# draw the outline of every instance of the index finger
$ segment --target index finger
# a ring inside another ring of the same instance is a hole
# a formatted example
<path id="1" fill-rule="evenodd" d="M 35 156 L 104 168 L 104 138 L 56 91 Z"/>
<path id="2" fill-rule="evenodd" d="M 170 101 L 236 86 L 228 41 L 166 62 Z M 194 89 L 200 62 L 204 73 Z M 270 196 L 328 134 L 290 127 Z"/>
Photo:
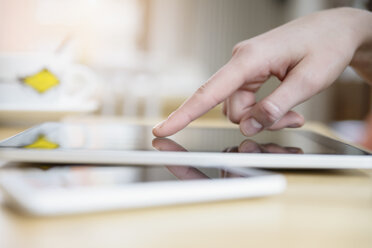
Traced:
<path id="1" fill-rule="evenodd" d="M 201 116 L 223 101 L 241 86 L 246 80 L 244 75 L 247 68 L 243 71 L 241 66 L 237 64 L 234 60 L 230 60 L 230 62 L 224 66 L 218 71 L 204 84 L 173 113 L 164 121 L 154 127 L 153 134 L 158 137 L 163 137 L 171 135 L 186 127 L 189 123 Z"/>

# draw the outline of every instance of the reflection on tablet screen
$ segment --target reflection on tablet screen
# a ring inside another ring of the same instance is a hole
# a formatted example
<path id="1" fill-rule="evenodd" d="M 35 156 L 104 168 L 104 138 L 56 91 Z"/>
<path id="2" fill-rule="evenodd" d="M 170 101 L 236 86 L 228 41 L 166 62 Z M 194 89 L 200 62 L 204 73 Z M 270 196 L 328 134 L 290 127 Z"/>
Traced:
<path id="1" fill-rule="evenodd" d="M 151 132 L 152 126 L 109 124 L 77 124 L 45 123 L 0 143 L 0 147 L 14 147 L 28 149 L 54 149 L 115 150 L 166 151 L 213 152 L 265 153 L 321 154 L 333 154 L 366 155 L 368 153 L 349 145 L 306 131 L 287 131 L 285 130 L 272 132 L 268 131 L 262 132 L 248 139 L 240 133 L 239 129 L 231 128 L 211 128 L 189 127 L 174 135 L 166 139 L 154 138 Z"/>
<path id="2" fill-rule="evenodd" d="M 16 164 L 10 164 L 4 171 L 10 170 L 14 172 L 26 183 L 34 188 L 66 188 L 77 187 L 100 186 L 105 186 L 137 183 L 154 182 L 181 180 L 220 179 L 224 179 L 240 177 L 249 177 L 248 173 L 244 175 L 223 169 L 213 168 L 200 168 L 188 166 L 165 166 L 149 167 L 143 166 L 139 167 L 133 166 L 84 166 L 80 165 L 74 166 L 35 166 L 27 164 L 19 166 Z"/>

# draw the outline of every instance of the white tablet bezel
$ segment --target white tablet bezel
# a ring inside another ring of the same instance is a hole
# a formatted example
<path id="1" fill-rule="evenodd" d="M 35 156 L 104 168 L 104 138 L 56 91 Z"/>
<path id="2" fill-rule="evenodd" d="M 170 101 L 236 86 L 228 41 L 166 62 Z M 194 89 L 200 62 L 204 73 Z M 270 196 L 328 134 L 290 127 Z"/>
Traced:
<path id="1" fill-rule="evenodd" d="M 251 153 L 232 153 L 210 152 L 191 152 L 143 151 L 139 150 L 135 151 L 111 150 L 86 150 L 82 149 L 56 150 L 24 149 L 20 148 L 0 148 L 0 160 L 19 162 L 46 163 L 61 163 L 94 164 L 116 164 L 120 165 L 124 164 L 135 165 L 182 165 L 213 167 L 218 166 L 241 167 L 272 168 L 338 169 L 372 169 L 372 155 L 361 155 L 295 154 Z M 337 140 L 334 142 L 344 143 Z M 314 132 L 318 135 L 323 135 L 318 133 Z"/>
<path id="2" fill-rule="evenodd" d="M 372 156 L 362 155 L 325 155 L 311 154 L 307 155 L 301 154 L 252 154 L 192 152 L 183 153 L 179 152 L 134 151 L 108 151 L 78 150 L 61 151 L 53 150 L 48 151 L 42 150 L 23 150 L 17 149 L 5 148 L 0 151 L 0 160 L 20 162 L 45 163 L 62 163 L 91 164 L 115 164 L 120 165 L 124 164 L 143 165 L 184 165 L 212 167 L 224 165 L 231 167 L 279 168 L 287 168 L 328 169 L 372 169 Z"/>
<path id="3" fill-rule="evenodd" d="M 20 175 L 22 171 L 17 169 L 7 170 L 0 174 L 0 185 L 5 195 L 9 205 L 29 215 L 46 216 L 86 213 L 92 212 L 145 207 L 191 203 L 244 198 L 261 197 L 281 193 L 286 187 L 286 181 L 283 176 L 269 172 L 250 168 L 229 168 L 229 170 L 242 175 L 251 176 L 247 178 L 241 177 L 237 177 L 226 179 L 206 179 L 183 181 L 169 181 L 138 183 L 118 185 L 114 188 L 102 187 L 71 188 L 59 189 L 52 188 L 41 190 L 34 189 L 27 184 Z"/>

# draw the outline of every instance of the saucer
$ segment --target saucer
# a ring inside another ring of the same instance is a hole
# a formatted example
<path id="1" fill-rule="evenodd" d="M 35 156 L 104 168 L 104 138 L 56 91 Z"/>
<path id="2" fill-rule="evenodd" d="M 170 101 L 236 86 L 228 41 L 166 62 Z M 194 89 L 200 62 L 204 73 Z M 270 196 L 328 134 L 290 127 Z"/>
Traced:
<path id="1" fill-rule="evenodd" d="M 26 104 L 22 103 L 18 104 L 0 104 L 0 125 L 25 125 L 36 124 L 48 121 L 58 121 L 68 116 L 74 115 L 87 114 L 92 113 L 98 110 L 99 106 L 98 102 L 94 101 L 84 102 L 72 104 L 66 104 L 58 103 L 60 104 L 40 105 Z"/>

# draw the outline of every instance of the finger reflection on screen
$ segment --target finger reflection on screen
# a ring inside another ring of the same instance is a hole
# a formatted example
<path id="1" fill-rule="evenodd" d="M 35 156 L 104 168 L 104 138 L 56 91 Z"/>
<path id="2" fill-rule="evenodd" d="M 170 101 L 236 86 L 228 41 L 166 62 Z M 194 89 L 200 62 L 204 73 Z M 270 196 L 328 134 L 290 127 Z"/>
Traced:
<path id="1" fill-rule="evenodd" d="M 180 151 L 187 152 L 187 150 L 185 148 L 174 141 L 170 139 L 166 138 L 154 138 L 152 142 L 152 146 L 156 149 L 160 151 Z"/>
<path id="2" fill-rule="evenodd" d="M 207 176 L 199 170 L 193 167 L 189 166 L 166 166 L 167 169 L 180 180 L 201 179 L 205 179 L 210 177 Z M 152 142 L 153 147 L 158 150 L 161 151 L 174 151 L 187 152 L 187 150 L 183 147 L 175 142 L 169 139 L 165 138 L 155 138 Z"/>
<path id="3" fill-rule="evenodd" d="M 302 149 L 295 147 L 283 147 L 274 143 L 260 144 L 250 139 L 246 139 L 238 146 L 229 147 L 224 149 L 222 152 L 231 153 L 274 153 L 279 154 L 283 153 L 288 154 L 288 153 L 295 154 L 302 154 L 304 153 Z M 199 170 L 193 167 L 189 166 L 166 166 L 166 168 L 178 178 L 181 179 L 188 180 L 192 179 L 209 178 Z M 151 142 L 154 148 L 160 151 L 166 151 L 189 152 L 184 147 L 172 140 L 167 138 L 156 138 Z M 229 171 L 221 170 L 220 175 L 221 178 L 241 177 L 241 175 L 236 174 Z"/>
<path id="4" fill-rule="evenodd" d="M 278 153 L 289 154 L 287 153 L 294 154 L 302 154 L 304 153 L 302 149 L 295 147 L 283 147 L 275 143 L 259 144 L 252 140 L 248 139 L 246 139 L 241 143 L 237 149 L 239 153 L 273 153 L 280 154 Z"/>
<path id="5" fill-rule="evenodd" d="M 225 170 L 221 170 L 220 173 L 220 177 L 223 178 L 233 178 L 244 177 L 243 175 L 230 172 L 230 171 Z"/>

